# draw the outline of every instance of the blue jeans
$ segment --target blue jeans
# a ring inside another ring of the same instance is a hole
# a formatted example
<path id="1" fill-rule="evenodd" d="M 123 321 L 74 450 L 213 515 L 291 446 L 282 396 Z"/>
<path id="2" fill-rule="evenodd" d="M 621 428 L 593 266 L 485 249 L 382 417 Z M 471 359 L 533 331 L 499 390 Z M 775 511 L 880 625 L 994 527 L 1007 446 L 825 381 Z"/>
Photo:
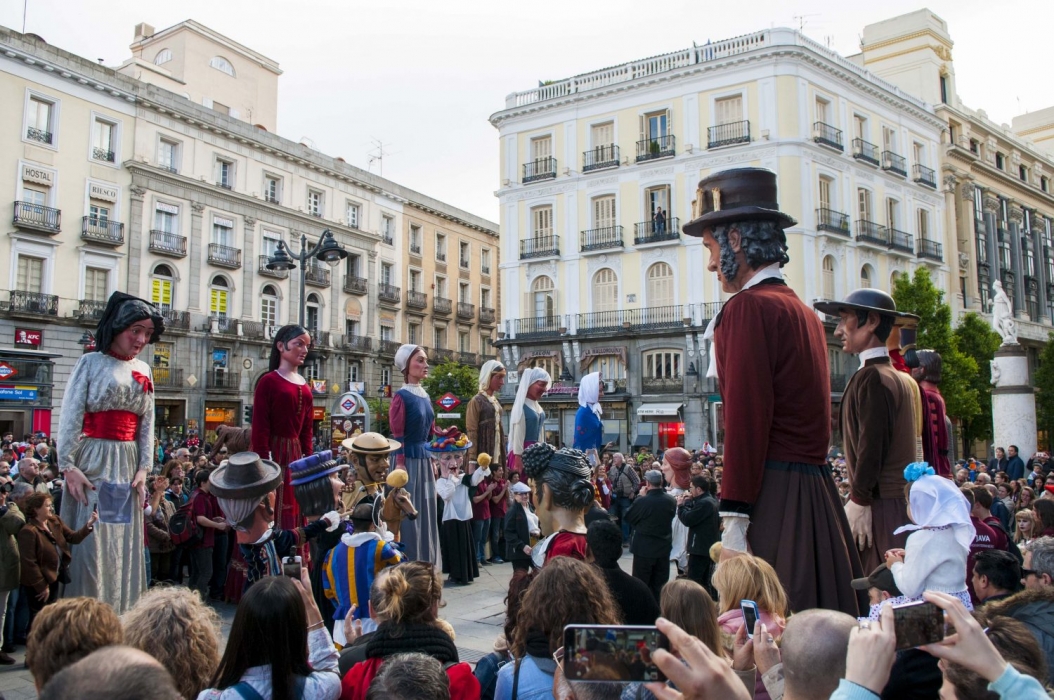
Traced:
<path id="1" fill-rule="evenodd" d="M 477 562 L 481 562 L 486 559 L 485 554 L 485 549 L 486 543 L 489 538 L 490 526 L 490 518 L 483 520 L 472 519 L 472 529 L 473 543 L 476 549 Z"/>
<path id="2" fill-rule="evenodd" d="M 502 558 L 502 554 L 505 548 L 499 546 L 504 530 L 504 516 L 496 517 L 491 517 L 490 525 L 491 559 Z"/>
<path id="3" fill-rule="evenodd" d="M 617 518 L 622 528 L 623 540 L 624 543 L 629 541 L 631 530 L 629 523 L 625 521 L 624 517 L 632 505 L 633 501 L 630 497 L 616 496 L 612 501 L 610 510 L 610 514 Z"/>
<path id="4" fill-rule="evenodd" d="M 21 592 L 21 587 L 12 590 L 8 599 L 6 616 L 4 622 L 4 631 L 3 640 L 5 644 L 14 644 L 16 639 L 25 640 L 28 634 L 29 616 L 28 602 Z"/>

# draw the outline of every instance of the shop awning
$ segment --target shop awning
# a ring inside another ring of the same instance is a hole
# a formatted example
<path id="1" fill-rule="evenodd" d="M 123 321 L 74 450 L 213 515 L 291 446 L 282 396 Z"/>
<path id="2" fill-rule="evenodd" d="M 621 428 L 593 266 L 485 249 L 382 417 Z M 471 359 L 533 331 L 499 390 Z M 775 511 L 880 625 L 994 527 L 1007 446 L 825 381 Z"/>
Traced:
<path id="1" fill-rule="evenodd" d="M 638 434 L 634 440 L 633 445 L 634 448 L 644 446 L 651 446 L 653 439 L 653 435 L 649 434 Z"/>
<path id="2" fill-rule="evenodd" d="M 637 417 L 675 416 L 678 416 L 683 403 L 646 403 L 637 408 Z"/>

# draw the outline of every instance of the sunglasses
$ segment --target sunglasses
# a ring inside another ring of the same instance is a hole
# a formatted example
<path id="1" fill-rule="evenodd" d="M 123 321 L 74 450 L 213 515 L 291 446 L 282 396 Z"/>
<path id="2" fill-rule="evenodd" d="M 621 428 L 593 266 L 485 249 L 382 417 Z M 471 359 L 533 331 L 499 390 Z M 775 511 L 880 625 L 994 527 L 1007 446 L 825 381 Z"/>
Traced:
<path id="1" fill-rule="evenodd" d="M 1037 576 L 1039 575 L 1037 571 L 1031 569 L 1021 568 L 1022 578 L 1026 578 L 1030 576 Z"/>

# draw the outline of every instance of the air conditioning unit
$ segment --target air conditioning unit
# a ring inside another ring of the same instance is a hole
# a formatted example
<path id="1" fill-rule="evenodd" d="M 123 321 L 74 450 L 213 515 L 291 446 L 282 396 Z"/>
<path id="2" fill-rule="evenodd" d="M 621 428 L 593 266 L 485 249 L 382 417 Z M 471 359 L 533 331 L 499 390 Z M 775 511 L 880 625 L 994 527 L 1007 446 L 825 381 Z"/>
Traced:
<path id="1" fill-rule="evenodd" d="M 615 393 L 616 389 L 616 382 L 613 380 L 605 380 L 605 393 Z"/>

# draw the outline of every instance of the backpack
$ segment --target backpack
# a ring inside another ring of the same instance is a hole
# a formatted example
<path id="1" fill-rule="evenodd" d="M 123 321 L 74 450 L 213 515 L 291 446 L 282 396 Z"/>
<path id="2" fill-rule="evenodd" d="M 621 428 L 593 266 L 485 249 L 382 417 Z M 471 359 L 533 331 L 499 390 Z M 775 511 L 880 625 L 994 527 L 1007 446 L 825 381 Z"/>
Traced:
<path id="1" fill-rule="evenodd" d="M 1008 532 L 999 519 L 994 516 L 984 521 L 990 527 L 997 529 L 1004 534 L 1007 543 L 1004 550 L 1013 555 L 1018 562 L 1019 566 L 1023 566 L 1023 556 L 1019 548 L 1013 540 L 1013 535 Z"/>
<path id="2" fill-rule="evenodd" d="M 169 533 L 172 542 L 179 546 L 192 546 L 201 543 L 204 538 L 204 531 L 198 525 L 195 517 L 190 510 L 194 501 L 188 501 L 185 505 L 181 506 L 169 520 Z"/>

